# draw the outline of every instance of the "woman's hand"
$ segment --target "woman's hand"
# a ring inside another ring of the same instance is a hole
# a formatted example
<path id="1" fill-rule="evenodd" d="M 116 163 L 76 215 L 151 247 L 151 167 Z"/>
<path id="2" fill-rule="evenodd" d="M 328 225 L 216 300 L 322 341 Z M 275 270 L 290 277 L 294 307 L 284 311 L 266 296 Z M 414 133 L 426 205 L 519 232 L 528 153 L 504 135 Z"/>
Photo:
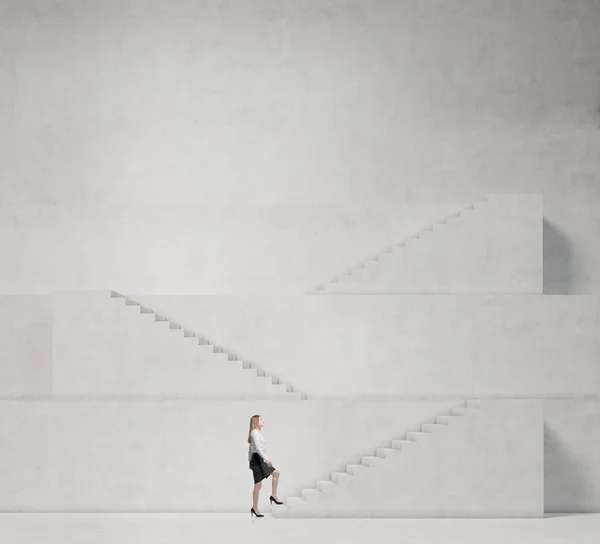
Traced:
<path id="1" fill-rule="evenodd" d="M 271 460 L 267 460 L 266 462 L 269 467 L 272 467 L 273 465 L 272 461 Z"/>

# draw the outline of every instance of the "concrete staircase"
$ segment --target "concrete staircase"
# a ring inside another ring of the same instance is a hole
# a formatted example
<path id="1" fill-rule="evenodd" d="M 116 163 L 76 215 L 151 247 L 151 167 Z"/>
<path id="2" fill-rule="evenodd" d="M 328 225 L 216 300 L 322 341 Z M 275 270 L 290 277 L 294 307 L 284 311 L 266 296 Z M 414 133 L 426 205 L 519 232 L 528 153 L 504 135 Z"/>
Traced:
<path id="1" fill-rule="evenodd" d="M 542 293 L 542 204 L 540 195 L 490 195 L 484 199 L 461 209 L 400 242 L 379 252 L 312 291 L 313 294 L 355 294 L 478 293 Z"/>
<path id="2" fill-rule="evenodd" d="M 345 465 L 345 471 L 332 473 L 329 480 L 317 481 L 314 488 L 301 490 L 300 496 L 288 498 L 285 505 L 272 507 L 273 517 L 536 517 L 543 514 L 543 464 L 541 456 L 543 437 L 536 438 L 529 444 L 523 443 L 523 450 L 539 453 L 539 470 L 532 472 L 527 456 L 518 451 L 506 453 L 506 441 L 519 443 L 511 434 L 511 421 L 518 413 L 503 413 L 504 408 L 491 406 L 488 413 L 477 400 L 468 400 L 463 407 L 453 408 L 449 414 L 437 416 L 434 423 L 424 423 L 418 431 L 405 433 L 403 439 L 394 439 L 384 446 L 376 449 L 373 455 L 363 455 L 358 463 Z M 514 482 L 522 469 L 523 475 L 519 483 Z"/>
<path id="3" fill-rule="evenodd" d="M 245 382 L 249 378 L 254 381 L 253 388 L 259 391 L 258 398 L 301 400 L 306 398 L 305 394 L 293 390 L 291 386 L 280 382 L 277 378 L 229 353 L 223 348 L 213 344 L 206 338 L 161 315 L 156 313 L 150 308 L 141 304 L 130 297 L 112 290 L 109 295 L 114 301 L 124 304 L 125 308 L 138 319 L 146 320 L 152 323 L 158 333 L 166 331 L 169 336 L 178 340 L 180 349 L 186 349 L 189 354 L 190 348 L 196 352 L 200 369 L 212 366 L 213 375 L 212 379 L 218 379 L 214 372 L 220 370 L 229 373 L 233 372 L 239 378 L 243 377 Z M 216 363 L 218 368 L 213 368 Z"/>

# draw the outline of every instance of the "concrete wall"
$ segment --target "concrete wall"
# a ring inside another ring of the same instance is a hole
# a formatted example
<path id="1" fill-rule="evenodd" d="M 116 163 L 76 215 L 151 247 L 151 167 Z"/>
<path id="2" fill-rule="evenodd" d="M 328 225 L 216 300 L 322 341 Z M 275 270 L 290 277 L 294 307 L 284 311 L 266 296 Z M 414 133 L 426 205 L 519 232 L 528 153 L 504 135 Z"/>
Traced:
<path id="1" fill-rule="evenodd" d="M 52 389 L 52 296 L 0 296 L 0 397 L 50 394 Z"/>
<path id="2" fill-rule="evenodd" d="M 459 346 L 465 349 L 464 358 L 474 362 L 489 342 L 489 334 L 495 331 L 495 343 L 489 345 L 489 353 L 497 355 L 489 365 L 471 375 L 481 377 L 469 383 L 473 386 L 464 396 L 486 385 L 491 388 L 492 378 L 505 388 L 488 390 L 527 397 L 563 397 L 545 400 L 545 503 L 547 511 L 598 511 L 600 504 L 597 452 L 600 446 L 597 433 L 600 405 L 597 400 L 599 380 L 595 371 L 597 298 L 593 297 L 482 297 L 463 296 L 442 297 L 297 297 L 277 300 L 273 297 L 193 297 L 152 299 L 164 310 L 174 312 L 180 322 L 197 325 L 210 337 L 234 344 L 244 354 L 253 344 L 263 346 L 260 360 L 270 370 L 279 370 L 289 378 L 286 368 L 294 368 L 296 352 L 306 355 L 303 370 L 293 377 L 309 386 L 309 398 L 316 398 L 321 382 L 328 382 L 327 396 L 344 395 L 341 383 L 350 391 L 364 391 L 381 399 L 365 412 L 365 429 L 395 411 L 380 398 L 386 394 L 441 398 L 430 405 L 443 410 L 460 397 L 456 384 L 469 376 L 466 366 L 456 366 L 462 358 Z M 52 370 L 50 364 L 52 324 L 49 297 L 3 297 L 2 302 L 5 335 L 2 346 L 2 396 L 45 397 L 51 393 Z M 12 454 L 24 463 L 12 471 L 12 485 L 29 481 L 25 466 L 36 467 L 36 455 L 44 455 L 47 443 L 54 454 L 50 461 L 61 478 L 68 469 L 58 467 L 61 455 L 69 457 L 72 440 L 61 436 L 63 432 L 79 432 L 83 424 L 74 421 L 85 402 L 66 401 L 2 402 L 1 411 L 9 429 L 23 429 L 23 434 L 11 447 Z M 78 322 L 62 323 L 55 312 L 55 379 L 60 386 L 55 392 L 77 396 L 124 395 L 129 398 L 113 405 L 139 411 L 135 423 L 111 404 L 90 403 L 101 411 L 112 413 L 108 428 L 122 418 L 132 425 L 152 425 L 139 421 L 160 419 L 156 411 L 146 411 L 148 391 L 139 391 L 144 373 L 137 376 L 140 382 L 116 381 L 110 389 L 98 377 L 98 372 L 120 372 L 112 359 L 74 358 L 61 360 L 58 356 L 67 346 L 60 346 L 58 332 L 63 331 L 62 340 L 70 342 L 70 349 L 86 347 L 72 333 Z M 383 338 L 393 339 L 392 330 L 404 330 L 403 342 L 388 344 L 388 349 L 400 345 L 412 347 L 410 353 L 429 364 L 437 359 L 433 348 L 447 351 L 442 361 L 454 361 L 451 368 L 440 366 L 437 373 L 415 365 L 404 365 L 399 369 L 390 364 L 384 368 L 376 364 L 383 353 Z M 299 409 L 312 421 L 327 421 L 319 429 L 336 428 L 342 424 L 314 411 L 326 401 L 312 400 Z M 285 491 L 292 494 L 326 476 L 329 469 L 317 464 L 311 467 L 306 476 Z M 328 354 L 319 367 L 304 351 L 323 339 L 315 332 L 326 326 L 330 340 L 321 344 Z M 457 315 L 470 315 L 477 306 L 483 314 L 464 328 L 480 335 L 477 342 L 463 334 Z M 360 343 L 369 338 L 358 333 L 370 324 L 377 329 L 380 340 L 360 350 Z M 456 343 L 451 343 L 434 317 L 449 316 L 446 322 L 454 322 Z M 359 413 L 364 408 L 350 400 L 331 401 L 340 415 L 353 405 Z M 345 371 L 332 363 L 335 343 L 344 349 L 342 361 L 349 365 Z M 393 316 L 411 315 L 411 328 L 403 329 L 389 319 Z M 336 455 L 345 462 L 356 462 L 343 456 L 355 451 L 342 441 Z M 189 410 L 206 411 L 207 402 L 199 399 L 188 401 Z M 162 389 L 153 392 L 161 396 L 189 396 L 190 392 Z M 350 319 L 353 304 L 361 301 L 359 322 L 353 327 Z M 520 319 L 521 326 L 509 327 L 503 311 Z M 420 324 L 432 323 L 430 334 L 436 333 L 436 341 L 430 342 Z M 62 406 L 59 419 L 66 419 L 56 431 L 54 406 Z M 93 448 L 85 434 L 80 437 L 80 449 Z M 353 351 L 362 352 L 364 374 L 360 374 L 359 356 L 352 358 Z M 26 496 L 20 504 L 25 509 L 35 508 Z M 333 326 L 341 320 L 345 333 L 338 334 Z M 392 379 L 397 379 L 398 391 L 387 384 Z M 230 421 L 239 421 L 247 417 L 236 413 Z M 311 372 L 311 379 L 303 382 L 301 374 Z M 139 363 L 147 370 L 143 360 L 134 359 L 125 363 Z M 317 303 L 322 306 L 303 306 L 302 301 Z M 410 421 L 421 422 L 420 412 Z M 91 344 L 87 346 L 88 356 L 95 348 Z M 108 305 L 116 302 L 104 294 Z M 97 333 L 101 338 L 104 330 L 98 326 Z M 111 447 L 120 448 L 120 438 Z M 86 297 L 79 295 L 78 301 L 85 303 Z M 380 436 L 368 435 L 370 439 L 384 439 Z M 383 317 L 372 323 L 376 313 Z M 215 401 L 218 408 L 227 401 Z M 552 385 L 544 394 L 543 385 Z M 95 427 L 106 423 L 94 420 Z M 270 362 L 283 361 L 281 367 Z M 312 425 L 303 420 L 297 425 L 307 425 Z M 247 402 L 246 407 L 257 406 L 252 402 Z M 362 379 L 366 389 L 358 387 Z M 507 374 L 502 382 L 502 368 Z M 413 386 L 405 387 L 409 378 Z M 444 388 L 440 375 L 447 381 Z M 19 321 L 27 326 L 14 326 Z M 370 298 L 372 307 L 364 303 Z M 133 388 L 122 387 L 139 383 Z"/>
<path id="3" fill-rule="evenodd" d="M 244 440 L 247 419 L 256 412 L 265 415 L 268 452 L 281 472 L 281 495 L 297 496 L 301 489 L 313 487 L 316 481 L 329 479 L 331 472 L 343 471 L 346 463 L 358 463 L 362 455 L 374 455 L 376 447 L 385 446 L 390 439 L 402 439 L 405 431 L 417 431 L 421 423 L 433 423 L 436 415 L 448 413 L 454 401 L 357 401 L 315 401 L 296 403 L 269 401 L 153 401 L 149 400 L 94 401 L 58 400 L 0 401 L 0 460 L 4 468 L 0 476 L 0 511 L 96 510 L 178 510 L 241 511 L 246 509 L 253 480 L 245 464 L 246 447 Z M 589 400 L 545 400 L 544 493 L 546 512 L 596 512 L 600 510 L 600 484 L 598 469 L 600 401 Z M 307 455 L 298 445 L 298 435 L 308 431 L 314 439 L 315 455 Z M 217 466 L 224 466 L 228 473 L 227 493 L 221 497 L 222 477 Z M 261 506 L 267 511 L 268 485 L 263 492 Z"/>
<path id="4" fill-rule="evenodd" d="M 545 291 L 556 293 L 600 293 L 600 255 L 597 250 L 597 224 L 600 217 L 598 104 L 600 57 L 600 9 L 595 1 L 532 0 L 522 4 L 506 0 L 451 3 L 342 0 L 328 3 L 225 0 L 219 2 L 115 0 L 101 2 L 5 0 L 0 8 L 0 239 L 0 260 L 12 264 L 0 270 L 0 291 L 15 294 L 49 293 L 54 290 L 112 288 L 150 293 L 229 293 L 302 292 L 359 259 L 435 220 L 437 213 L 429 207 L 407 213 L 406 203 L 417 209 L 420 201 L 469 203 L 488 193 L 540 193 L 546 201 Z"/>
<path id="5" fill-rule="evenodd" d="M 0 12 L 0 293 L 29 296 L 61 289 L 120 289 L 127 293 L 166 294 L 299 293 L 450 212 L 489 193 L 538 193 L 544 196 L 544 293 L 600 293 L 600 254 L 597 250 L 597 226 L 600 216 L 598 103 L 600 58 L 600 7 L 593 1 L 534 0 L 519 5 L 508 0 L 453 3 L 344 0 L 326 3 L 225 0 L 217 2 L 134 0 L 100 2 L 4 0 Z M 588 363 L 597 355 L 597 303 L 554 297 L 525 309 L 515 302 L 510 314 L 497 313 L 497 322 L 455 312 L 456 340 L 441 341 L 453 366 L 429 368 L 448 372 L 448 389 L 415 387 L 432 381 L 426 366 L 408 384 L 399 371 L 388 392 L 447 394 L 463 381 L 485 394 L 491 365 L 471 377 L 460 364 L 468 348 L 468 359 L 494 361 L 498 330 L 523 333 L 501 360 L 525 368 L 529 394 L 576 396 L 597 392 L 598 374 Z M 316 343 L 287 332 L 290 321 L 248 322 L 245 317 L 266 314 L 255 302 L 238 317 L 225 310 L 214 324 L 193 320 L 211 335 L 279 371 L 294 385 L 318 383 L 318 363 L 325 359 L 312 346 L 336 336 L 344 350 L 324 354 L 344 363 L 335 369 L 347 392 L 375 391 L 377 368 L 354 378 L 354 357 L 382 360 L 379 345 L 367 343 L 378 330 L 348 320 L 343 330 L 330 330 L 335 311 L 318 331 L 305 325 L 300 313 L 287 312 Z M 17 319 L 6 313 L 0 374 L 1 395 L 46 394 L 51 381 L 46 347 L 50 330 L 45 317 L 33 336 L 15 324 L 38 322 L 39 313 L 27 310 Z M 578 492 L 559 477 L 549 508 L 595 508 L 594 489 Z M 582 428 L 571 453 L 584 475 L 597 465 Z M 401 355 L 439 361 L 438 345 L 427 344 L 431 330 L 417 327 L 422 353 L 413 344 Z M 515 368 L 496 363 L 492 374 L 510 395 L 526 388 L 514 378 Z M 268 352 L 252 349 L 257 339 L 278 336 L 287 339 Z M 536 317 L 547 314 L 553 320 L 536 337 Z M 361 353 L 351 346 L 357 338 L 368 348 Z M 326 396 L 337 382 L 332 381 L 318 393 Z M 291 355 L 313 366 L 292 365 Z M 553 313 L 552 305 L 577 308 Z M 385 332 L 384 318 L 372 322 Z M 432 311 L 416 314 L 432 320 Z M 412 307 L 400 308 L 408 319 Z"/>
<path id="6" fill-rule="evenodd" d="M 247 512 L 253 483 L 246 461 L 247 420 L 254 413 L 262 413 L 267 424 L 265 428 L 269 455 L 281 473 L 281 497 L 296 495 L 302 488 L 314 485 L 315 480 L 328 478 L 330 472 L 343 471 L 346 464 L 358 462 L 363 455 L 374 455 L 376 447 L 389 446 L 389 440 L 404 438 L 407 431 L 418 431 L 422 423 L 432 423 L 436 415 L 449 414 L 453 403 L 425 401 L 329 401 L 302 403 L 267 401 L 0 401 L 0 458 L 4 468 L 0 477 L 0 511 L 186 511 Z M 527 448 L 517 464 L 524 470 L 522 484 L 527 486 L 528 498 L 522 505 L 535 503 L 536 488 L 539 513 L 542 505 L 542 435 L 540 418 L 532 429 L 530 419 L 517 410 L 519 424 L 507 433 L 497 416 L 489 418 L 487 429 L 493 429 L 494 452 L 508 458 Z M 469 448 L 490 447 L 490 442 L 477 433 L 468 440 L 456 440 L 457 458 L 470 458 Z M 497 489 L 506 478 L 500 471 L 489 470 L 479 491 Z M 420 471 L 427 469 L 417 456 L 406 461 Z M 312 448 L 299 447 L 299 440 L 309 432 Z M 504 417 L 514 413 L 512 401 L 505 401 Z M 266 511 L 269 488 L 265 487 L 261 503 Z M 516 428 L 523 429 L 516 440 Z M 487 423 L 484 415 L 479 425 Z"/>
<path id="7" fill-rule="evenodd" d="M 266 424 L 267 451 L 281 474 L 281 497 L 296 493 L 365 454 L 373 454 L 376 448 L 427 422 L 433 422 L 436 415 L 449 412 L 453 402 L 357 401 L 296 402 L 278 401 L 175 401 L 129 400 L 115 401 L 53 400 L 47 401 L 0 401 L 0 511 L 162 511 L 248 512 L 252 502 L 253 479 L 247 463 L 247 436 L 249 419 L 254 413 L 262 414 Z M 262 494 L 261 506 L 268 512 L 268 485 Z"/>
<path id="8" fill-rule="evenodd" d="M 347 296 L 274 297 L 138 297 L 146 304 L 232 351 L 244 360 L 256 363 L 312 398 L 369 397 L 547 397 L 577 397 L 600 394 L 599 356 L 600 352 L 600 313 L 598 297 L 449 295 L 445 296 Z"/>

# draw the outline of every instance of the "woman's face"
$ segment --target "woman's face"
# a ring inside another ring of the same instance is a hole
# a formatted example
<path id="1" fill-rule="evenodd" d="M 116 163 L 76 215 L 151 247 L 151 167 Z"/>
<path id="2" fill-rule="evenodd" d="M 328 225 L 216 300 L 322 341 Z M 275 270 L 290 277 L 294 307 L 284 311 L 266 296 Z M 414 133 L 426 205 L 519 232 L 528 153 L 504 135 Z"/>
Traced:
<path id="1" fill-rule="evenodd" d="M 264 425 L 263 418 L 261 417 L 259 417 L 259 421 L 258 423 L 259 427 L 263 427 Z"/>

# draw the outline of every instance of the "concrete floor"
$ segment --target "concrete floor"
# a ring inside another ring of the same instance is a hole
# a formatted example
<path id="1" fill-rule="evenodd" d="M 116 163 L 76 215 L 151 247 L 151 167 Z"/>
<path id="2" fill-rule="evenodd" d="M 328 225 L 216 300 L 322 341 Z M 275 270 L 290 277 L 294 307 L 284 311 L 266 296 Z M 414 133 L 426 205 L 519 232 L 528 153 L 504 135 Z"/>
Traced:
<path id="1" fill-rule="evenodd" d="M 373 519 L 351 520 L 327 519 L 274 519 L 269 516 L 259 520 L 251 520 L 249 515 L 233 514 L 0 514 L 0 542 L 8 544 L 122 544 L 194 544 L 208 541 L 216 544 L 240 542 L 244 544 L 279 544 L 308 542 L 312 544 L 359 543 L 374 542 L 378 539 L 395 544 L 532 544 L 598 544 L 600 540 L 600 514 L 548 515 L 545 519 L 493 520 L 439 519 Z"/>

